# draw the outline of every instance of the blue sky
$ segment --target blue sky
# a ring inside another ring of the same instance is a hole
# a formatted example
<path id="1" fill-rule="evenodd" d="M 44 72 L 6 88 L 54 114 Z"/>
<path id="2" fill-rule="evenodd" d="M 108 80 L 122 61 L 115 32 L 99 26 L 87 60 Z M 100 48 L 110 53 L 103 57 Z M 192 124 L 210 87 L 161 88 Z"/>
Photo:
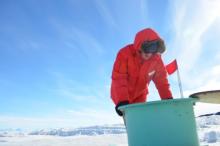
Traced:
<path id="1" fill-rule="evenodd" d="M 111 71 L 117 51 L 127 44 L 132 43 L 136 32 L 144 28 L 150 27 L 156 30 L 166 42 L 167 50 L 163 57 L 165 65 L 177 57 L 183 85 L 184 95 L 187 96 L 193 92 L 215 89 L 219 89 L 220 85 L 220 52 L 219 48 L 220 28 L 220 2 L 217 0 L 188 0 L 184 1 L 158 0 L 119 0 L 121 1 L 114 0 L 110 1 L 104 0 L 67 0 L 63 1 L 23 0 L 18 1 L 8 0 L 2 0 L 0 3 L 0 128 L 40 128 L 73 127 L 89 125 L 118 123 L 123 121 L 114 113 L 114 106 L 110 98 Z M 199 113 L 203 113 L 215 111 L 220 109 L 218 105 L 208 105 L 200 104 L 194 108 Z M 176 74 L 168 78 L 169 79 L 174 97 L 179 98 L 179 94 Z M 150 91 L 149 100 L 159 100 L 157 92 L 153 84 L 150 84 Z"/>

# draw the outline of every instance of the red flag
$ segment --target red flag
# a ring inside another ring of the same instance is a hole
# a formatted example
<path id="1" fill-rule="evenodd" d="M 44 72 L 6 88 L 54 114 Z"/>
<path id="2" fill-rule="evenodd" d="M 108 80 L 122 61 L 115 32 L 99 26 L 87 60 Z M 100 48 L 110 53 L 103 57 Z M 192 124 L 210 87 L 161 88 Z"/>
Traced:
<path id="1" fill-rule="evenodd" d="M 170 63 L 167 65 L 166 64 L 166 69 L 169 75 L 173 74 L 178 68 L 176 59 L 174 60 Z"/>

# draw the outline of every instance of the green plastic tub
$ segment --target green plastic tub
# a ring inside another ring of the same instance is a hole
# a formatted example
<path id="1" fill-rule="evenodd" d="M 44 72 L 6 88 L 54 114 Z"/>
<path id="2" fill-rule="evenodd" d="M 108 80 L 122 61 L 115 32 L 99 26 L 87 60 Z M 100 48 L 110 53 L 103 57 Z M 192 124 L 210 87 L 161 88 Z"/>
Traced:
<path id="1" fill-rule="evenodd" d="M 132 104 L 120 107 L 119 109 L 125 113 L 126 129 L 127 129 L 128 141 L 129 146 L 199 146 L 198 136 L 197 133 L 195 120 L 193 108 L 193 104 L 197 100 L 189 98 L 184 98 L 182 99 L 166 100 L 149 102 L 145 103 L 136 104 Z"/>

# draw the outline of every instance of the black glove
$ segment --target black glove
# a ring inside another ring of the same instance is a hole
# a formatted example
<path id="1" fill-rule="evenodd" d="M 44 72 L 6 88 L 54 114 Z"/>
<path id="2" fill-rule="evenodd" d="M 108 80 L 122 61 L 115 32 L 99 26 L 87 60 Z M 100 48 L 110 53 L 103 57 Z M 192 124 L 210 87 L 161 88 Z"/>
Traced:
<path id="1" fill-rule="evenodd" d="M 161 100 L 172 100 L 173 98 L 174 97 L 170 97 L 166 98 Z"/>
<path id="2" fill-rule="evenodd" d="M 118 108 L 121 106 L 129 104 L 129 102 L 127 101 L 122 101 L 118 103 L 115 107 L 115 109 L 118 115 L 120 116 L 124 115 L 123 114 Z"/>

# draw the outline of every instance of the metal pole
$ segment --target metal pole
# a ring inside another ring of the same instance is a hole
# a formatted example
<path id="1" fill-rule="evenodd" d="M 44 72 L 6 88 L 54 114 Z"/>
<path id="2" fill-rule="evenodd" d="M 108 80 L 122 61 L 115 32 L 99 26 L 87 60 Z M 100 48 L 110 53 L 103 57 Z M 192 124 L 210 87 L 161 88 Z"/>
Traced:
<path id="1" fill-rule="evenodd" d="M 184 97 L 182 87 L 180 76 L 179 69 L 177 67 L 177 73 L 178 81 L 180 92 L 181 98 L 183 98 Z"/>

